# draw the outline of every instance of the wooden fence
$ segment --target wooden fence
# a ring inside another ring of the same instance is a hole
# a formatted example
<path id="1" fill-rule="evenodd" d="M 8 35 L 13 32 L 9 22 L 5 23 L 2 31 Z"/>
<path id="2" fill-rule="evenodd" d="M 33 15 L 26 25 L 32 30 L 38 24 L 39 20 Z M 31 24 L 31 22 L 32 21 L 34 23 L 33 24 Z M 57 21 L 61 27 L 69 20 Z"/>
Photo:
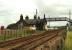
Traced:
<path id="1" fill-rule="evenodd" d="M 34 32 L 34 30 L 0 30 L 0 42 L 1 42 L 14 39 L 24 37 L 32 35 Z"/>

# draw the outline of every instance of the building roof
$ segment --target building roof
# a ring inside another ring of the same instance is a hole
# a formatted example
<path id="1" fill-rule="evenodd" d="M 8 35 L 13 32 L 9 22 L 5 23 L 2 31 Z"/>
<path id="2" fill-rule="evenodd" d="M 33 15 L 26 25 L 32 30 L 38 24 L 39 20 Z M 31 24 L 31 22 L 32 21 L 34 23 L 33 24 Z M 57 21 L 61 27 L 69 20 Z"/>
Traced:
<path id="1" fill-rule="evenodd" d="M 14 29 L 18 29 L 19 26 L 24 26 L 22 27 L 28 26 L 32 26 L 37 24 L 41 22 L 44 22 L 45 24 L 46 20 L 44 19 L 23 19 L 23 15 L 21 13 L 20 20 L 15 23 L 8 25 L 7 29 L 12 29 L 10 28 Z"/>

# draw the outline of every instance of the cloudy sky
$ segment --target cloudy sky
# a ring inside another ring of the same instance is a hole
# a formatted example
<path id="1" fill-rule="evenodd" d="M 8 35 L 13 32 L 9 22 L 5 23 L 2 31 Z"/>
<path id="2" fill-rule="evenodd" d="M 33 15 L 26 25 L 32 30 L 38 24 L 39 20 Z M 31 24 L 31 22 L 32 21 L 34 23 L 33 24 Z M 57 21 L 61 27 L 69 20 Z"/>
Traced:
<path id="1" fill-rule="evenodd" d="M 19 20 L 20 13 L 21 15 L 22 13 L 24 17 L 27 15 L 29 15 L 30 18 L 33 18 L 34 13 L 35 15 L 35 10 L 38 9 L 38 15 L 41 17 L 43 17 L 44 12 L 45 13 L 47 18 L 48 16 L 55 17 L 60 17 L 60 16 L 64 17 L 68 17 L 68 11 L 71 10 L 72 12 L 72 0 L 0 0 L 0 27 L 2 25 L 6 26 L 11 23 L 13 23 Z"/>

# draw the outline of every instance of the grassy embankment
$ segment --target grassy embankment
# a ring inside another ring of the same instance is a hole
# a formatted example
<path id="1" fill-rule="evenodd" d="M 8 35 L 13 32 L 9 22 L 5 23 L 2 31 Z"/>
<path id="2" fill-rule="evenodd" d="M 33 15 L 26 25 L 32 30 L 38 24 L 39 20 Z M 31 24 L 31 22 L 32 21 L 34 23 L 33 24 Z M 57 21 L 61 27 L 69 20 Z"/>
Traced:
<path id="1" fill-rule="evenodd" d="M 64 50 L 72 50 L 72 32 L 67 31 L 69 32 L 67 32 L 67 37 L 65 42 L 65 46 Z"/>

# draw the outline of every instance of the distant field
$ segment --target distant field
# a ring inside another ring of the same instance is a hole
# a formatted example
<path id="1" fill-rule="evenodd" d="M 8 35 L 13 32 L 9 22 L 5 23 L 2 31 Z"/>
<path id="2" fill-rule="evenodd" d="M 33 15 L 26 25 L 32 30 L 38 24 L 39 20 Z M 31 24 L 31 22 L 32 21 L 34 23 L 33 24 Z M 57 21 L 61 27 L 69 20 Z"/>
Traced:
<path id="1" fill-rule="evenodd" d="M 72 50 L 72 32 L 67 31 L 69 32 L 67 32 L 67 37 L 65 42 L 65 46 L 64 50 Z"/>

